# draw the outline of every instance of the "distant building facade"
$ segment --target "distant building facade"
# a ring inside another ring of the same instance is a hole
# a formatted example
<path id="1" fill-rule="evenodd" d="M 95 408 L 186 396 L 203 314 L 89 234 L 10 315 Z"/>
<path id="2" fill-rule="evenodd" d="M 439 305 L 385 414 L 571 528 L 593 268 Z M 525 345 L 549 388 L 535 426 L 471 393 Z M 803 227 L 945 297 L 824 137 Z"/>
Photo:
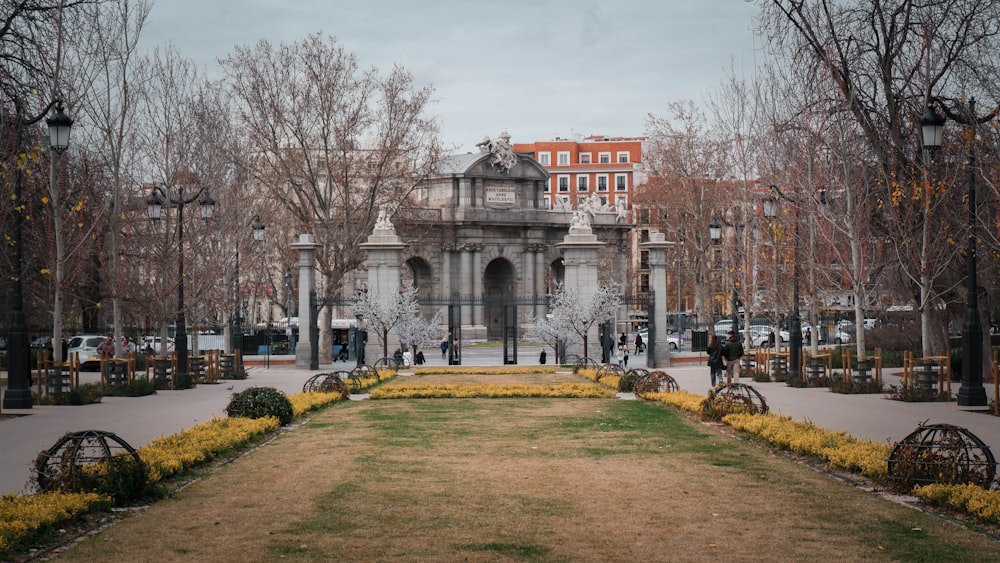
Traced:
<path id="1" fill-rule="evenodd" d="M 517 143 L 513 145 L 514 152 L 531 155 L 549 174 L 549 181 L 545 187 L 543 200 L 547 207 L 555 209 L 567 206 L 576 207 L 581 200 L 596 197 L 607 205 L 631 209 L 636 186 L 645 182 L 646 176 L 642 165 L 645 137 L 613 137 L 601 135 L 596 135 L 574 140 L 558 138 L 548 141 L 538 141 L 530 143 Z"/>

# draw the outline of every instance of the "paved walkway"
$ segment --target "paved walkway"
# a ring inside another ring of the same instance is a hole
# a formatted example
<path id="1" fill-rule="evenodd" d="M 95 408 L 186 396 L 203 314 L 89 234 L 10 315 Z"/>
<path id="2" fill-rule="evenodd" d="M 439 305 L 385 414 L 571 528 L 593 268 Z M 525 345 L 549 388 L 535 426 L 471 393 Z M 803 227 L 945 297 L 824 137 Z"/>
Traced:
<path id="1" fill-rule="evenodd" d="M 19 416 L 0 420 L 0 494 L 26 492 L 32 463 L 38 453 L 50 447 L 65 433 L 90 429 L 113 432 L 134 447 L 139 447 L 158 437 L 173 434 L 216 417 L 225 417 L 224 410 L 234 392 L 253 386 L 272 386 L 290 394 L 300 392 L 304 382 L 315 373 L 339 369 L 349 369 L 351 365 L 339 363 L 314 371 L 279 364 L 280 358 L 273 356 L 269 366 L 249 366 L 249 379 L 202 386 L 182 391 L 161 391 L 147 397 L 105 397 L 97 404 L 76 407 L 64 406 L 39 406 L 23 410 L 4 410 L 2 414 Z M 875 441 L 896 442 L 915 430 L 921 422 L 954 424 L 966 428 L 985 442 L 1000 456 L 1000 417 L 961 410 L 955 403 L 904 403 L 885 399 L 883 395 L 841 395 L 822 389 L 791 388 L 782 383 L 755 383 L 743 380 L 754 385 L 766 399 L 772 413 L 788 415 L 797 420 L 808 420 L 831 430 L 843 430 L 856 437 Z M 679 364 L 667 370 L 684 390 L 706 395 L 710 387 L 708 368 L 697 364 Z M 463 359 L 466 365 L 497 365 L 503 363 L 498 348 L 477 349 L 469 348 Z M 521 365 L 537 361 L 539 347 L 521 347 L 519 355 Z M 440 354 L 427 353 L 428 365 L 443 365 Z M 97 373 L 83 373 L 81 380 L 97 379 Z M 633 365 L 645 360 L 642 355 L 632 358 Z M 897 380 L 890 375 L 888 384 Z"/>

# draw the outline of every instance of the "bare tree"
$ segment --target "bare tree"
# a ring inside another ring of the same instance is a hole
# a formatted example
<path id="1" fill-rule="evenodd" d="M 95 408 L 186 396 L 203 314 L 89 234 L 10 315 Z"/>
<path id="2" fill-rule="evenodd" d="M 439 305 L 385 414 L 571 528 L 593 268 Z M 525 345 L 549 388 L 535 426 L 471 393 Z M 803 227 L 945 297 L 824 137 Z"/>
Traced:
<path id="1" fill-rule="evenodd" d="M 410 74 L 398 66 L 383 75 L 372 69 L 360 69 L 356 56 L 347 52 L 334 38 L 314 34 L 298 42 L 276 46 L 264 40 L 253 47 L 240 47 L 222 61 L 232 93 L 242 104 L 241 111 L 255 159 L 251 172 L 263 198 L 272 198 L 286 207 L 300 231 L 314 234 L 318 243 L 317 264 L 322 277 L 319 293 L 329 298 L 339 294 L 344 276 L 364 263 L 366 256 L 359 245 L 365 241 L 382 206 L 393 215 L 415 187 L 432 171 L 439 158 L 438 123 L 426 116 L 432 89 L 415 85 Z M 320 350 L 329 355 L 329 330 L 322 330 Z"/>
<path id="2" fill-rule="evenodd" d="M 731 213 L 740 207 L 744 199 L 729 180 L 731 143 L 712 127 L 703 111 L 689 101 L 668 103 L 666 117 L 649 116 L 647 120 L 647 147 L 644 156 L 649 175 L 647 183 L 638 189 L 636 204 L 650 210 L 650 222 L 680 245 L 679 253 L 683 259 L 676 271 L 684 270 L 691 278 L 690 289 L 694 292 L 696 317 L 703 320 L 712 318 L 712 289 L 722 286 L 722 280 L 709 280 L 709 272 L 715 252 L 709 234 L 709 224 L 715 219 L 733 220 Z"/>
<path id="3" fill-rule="evenodd" d="M 951 257 L 930 247 L 934 240 L 925 236 L 940 224 L 935 213 L 922 212 L 936 207 L 934 192 L 920 187 L 927 186 L 918 154 L 918 119 L 933 97 L 948 97 L 948 91 L 968 95 L 996 93 L 995 78 L 1000 62 L 996 56 L 1000 43 L 1000 4 L 990 0 L 857 0 L 845 2 L 830 0 L 759 0 L 763 30 L 786 65 L 807 70 L 806 81 L 831 84 L 820 104 L 833 118 L 844 121 L 848 141 L 861 147 L 862 164 L 870 173 L 851 172 L 852 176 L 871 183 L 870 196 L 879 211 L 872 214 L 874 230 L 913 242 L 896 254 L 918 290 L 916 301 L 925 309 L 934 302 L 933 294 L 943 295 L 954 282 L 935 274 L 937 263 Z M 912 202 L 914 211 L 896 213 L 892 206 Z M 862 326 L 863 304 L 856 304 L 856 325 Z M 922 324 L 930 325 L 929 310 L 922 318 Z M 930 339 L 929 329 L 923 329 L 924 339 Z"/>

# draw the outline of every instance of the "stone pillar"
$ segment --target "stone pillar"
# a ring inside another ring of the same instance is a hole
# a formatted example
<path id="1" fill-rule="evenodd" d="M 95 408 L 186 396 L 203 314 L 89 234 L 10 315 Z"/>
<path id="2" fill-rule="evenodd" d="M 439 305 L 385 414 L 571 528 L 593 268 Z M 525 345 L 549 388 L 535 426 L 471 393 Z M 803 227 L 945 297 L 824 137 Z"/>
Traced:
<path id="1" fill-rule="evenodd" d="M 472 257 L 471 250 L 466 246 L 461 249 L 460 260 L 460 265 L 459 286 L 457 289 L 460 296 L 464 298 L 472 295 L 471 281 L 472 277 Z M 463 303 L 461 310 L 461 324 L 464 326 L 471 326 L 472 322 L 472 308 L 469 304 Z"/>
<path id="2" fill-rule="evenodd" d="M 564 285 L 568 288 L 575 288 L 581 299 L 585 300 L 593 296 L 599 284 L 598 275 L 599 271 L 598 256 L 600 249 L 606 245 L 593 234 L 586 212 L 577 211 L 569 230 L 562 243 L 555 245 L 561 250 L 565 269 Z M 600 358 L 599 326 L 595 323 L 590 329 L 587 336 L 587 356 Z M 583 343 L 577 341 L 575 334 L 566 341 L 566 353 L 583 356 Z"/>
<path id="3" fill-rule="evenodd" d="M 389 295 L 399 292 L 401 285 L 400 267 L 403 262 L 403 251 L 406 247 L 388 218 L 381 214 L 372 233 L 361 247 L 367 253 L 368 283 L 368 292 L 383 295 Z M 368 341 L 365 350 L 366 363 L 371 364 L 384 356 L 379 339 L 380 335 L 369 333 Z M 399 346 L 398 339 L 390 334 L 386 343 L 390 357 Z"/>
<path id="4" fill-rule="evenodd" d="M 534 294 L 538 296 L 542 296 L 547 294 L 546 279 L 547 270 L 546 257 L 546 250 L 544 245 L 540 245 L 535 255 L 535 279 Z M 537 302 L 535 308 L 535 318 L 543 317 L 547 312 L 547 305 L 541 302 Z"/>
<path id="5" fill-rule="evenodd" d="M 299 336 L 295 352 L 295 366 L 301 368 L 309 369 L 311 358 L 311 340 L 308 333 L 308 328 L 311 324 L 312 311 L 309 297 L 311 293 L 315 291 L 315 250 L 320 245 L 315 242 L 315 236 L 311 234 L 300 234 L 298 242 L 292 243 L 291 248 L 299 253 L 298 265 L 299 269 Z"/>
<path id="6" fill-rule="evenodd" d="M 471 294 L 475 298 L 480 298 L 483 296 L 482 281 L 483 277 L 482 258 L 482 245 L 477 244 L 472 246 L 471 252 L 472 256 L 471 280 L 472 288 Z M 472 323 L 474 326 L 474 334 L 479 332 L 478 327 L 483 327 L 482 332 L 482 338 L 486 339 L 484 306 L 481 303 L 473 306 L 473 314 Z"/>
<path id="7" fill-rule="evenodd" d="M 648 249 L 650 273 L 649 286 L 653 293 L 655 318 L 648 319 L 649 327 L 649 338 L 656 344 L 647 347 L 647 351 L 654 351 L 646 354 L 647 367 L 652 368 L 670 367 L 670 353 L 665 323 L 665 313 L 667 309 L 667 296 L 666 273 L 667 264 L 666 249 L 671 248 L 675 243 L 666 241 L 664 233 L 651 233 L 649 241 L 639 245 L 641 249 Z"/>

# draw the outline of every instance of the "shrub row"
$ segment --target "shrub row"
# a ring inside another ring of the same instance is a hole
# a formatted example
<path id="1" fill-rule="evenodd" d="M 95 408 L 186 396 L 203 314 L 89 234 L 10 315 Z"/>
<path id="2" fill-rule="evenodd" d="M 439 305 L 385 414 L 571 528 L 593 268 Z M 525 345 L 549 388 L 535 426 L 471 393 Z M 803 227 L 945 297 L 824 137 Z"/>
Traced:
<path id="1" fill-rule="evenodd" d="M 546 385 L 540 384 L 479 384 L 399 385 L 383 386 L 371 391 L 370 399 L 458 398 L 517 398 L 526 397 L 569 398 L 604 398 L 613 397 L 614 393 L 609 390 L 590 384 L 563 383 Z"/>

